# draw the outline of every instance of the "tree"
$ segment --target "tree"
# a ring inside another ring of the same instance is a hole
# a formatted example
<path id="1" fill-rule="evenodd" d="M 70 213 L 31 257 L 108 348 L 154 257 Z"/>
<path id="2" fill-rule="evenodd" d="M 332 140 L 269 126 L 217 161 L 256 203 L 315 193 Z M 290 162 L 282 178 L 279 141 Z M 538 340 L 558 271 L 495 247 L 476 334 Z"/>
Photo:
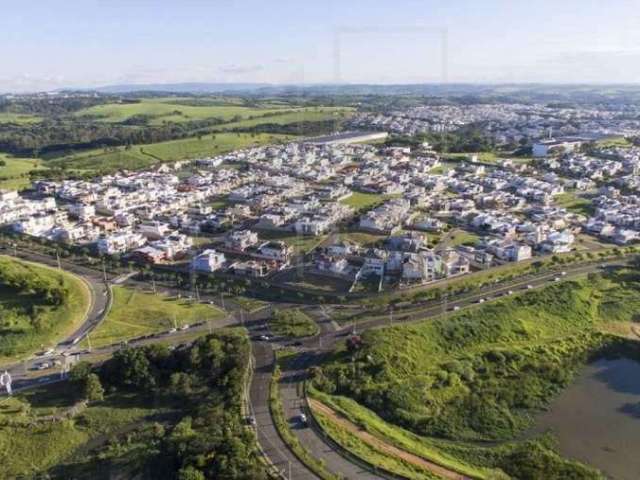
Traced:
<path id="1" fill-rule="evenodd" d="M 80 384 L 84 384 L 87 378 L 91 373 L 92 368 L 90 362 L 82 361 L 75 364 L 71 369 L 69 374 L 69 378 L 72 382 Z"/>
<path id="2" fill-rule="evenodd" d="M 104 390 L 99 379 L 98 375 L 94 373 L 90 373 L 86 378 L 85 382 L 84 391 L 84 397 L 90 402 L 103 400 L 104 396 Z"/>
<path id="3" fill-rule="evenodd" d="M 187 466 L 180 469 L 178 473 L 178 480 L 205 480 L 205 476 L 203 472 L 191 466 Z"/>

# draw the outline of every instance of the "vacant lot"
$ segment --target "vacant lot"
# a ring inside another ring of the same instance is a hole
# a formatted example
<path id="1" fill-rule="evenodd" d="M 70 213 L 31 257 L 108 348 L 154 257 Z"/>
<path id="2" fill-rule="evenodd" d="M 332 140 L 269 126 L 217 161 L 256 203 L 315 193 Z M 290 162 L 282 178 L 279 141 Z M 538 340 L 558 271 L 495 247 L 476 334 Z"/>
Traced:
<path id="1" fill-rule="evenodd" d="M 353 192 L 352 195 L 340 201 L 343 204 L 354 208 L 357 212 L 362 210 L 366 210 L 372 208 L 377 205 L 383 203 L 387 196 L 382 194 L 378 194 L 358 192 Z"/>
<path id="2" fill-rule="evenodd" d="M 117 286 L 113 288 L 114 299 L 112 307 L 107 317 L 91 335 L 91 342 L 93 346 L 99 346 L 111 344 L 152 333 L 163 331 L 206 320 L 216 321 L 224 318 L 224 312 L 216 307 L 200 304 L 194 304 L 188 300 L 182 300 L 159 295 L 155 295 Z"/>

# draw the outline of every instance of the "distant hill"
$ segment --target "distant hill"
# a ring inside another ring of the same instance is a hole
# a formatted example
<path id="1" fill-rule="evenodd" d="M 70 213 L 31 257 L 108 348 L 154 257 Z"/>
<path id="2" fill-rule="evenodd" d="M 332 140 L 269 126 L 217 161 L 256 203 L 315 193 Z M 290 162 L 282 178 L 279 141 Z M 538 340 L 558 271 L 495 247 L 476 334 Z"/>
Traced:
<path id="1" fill-rule="evenodd" d="M 111 94 L 119 94 L 135 92 L 156 92 L 179 93 L 195 93 L 206 94 L 211 93 L 242 92 L 253 91 L 267 86 L 267 84 L 253 83 L 173 83 L 169 84 L 130 84 L 110 85 L 91 89 L 100 93 Z"/>

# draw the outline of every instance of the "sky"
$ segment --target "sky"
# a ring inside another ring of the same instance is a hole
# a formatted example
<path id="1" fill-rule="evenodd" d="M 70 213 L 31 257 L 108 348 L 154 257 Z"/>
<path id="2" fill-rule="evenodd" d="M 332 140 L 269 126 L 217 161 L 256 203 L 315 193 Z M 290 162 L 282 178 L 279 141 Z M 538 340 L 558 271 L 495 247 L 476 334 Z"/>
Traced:
<path id="1" fill-rule="evenodd" d="M 601 83 L 640 83 L 640 0 L 321 0 L 0 0 L 0 92 L 18 92 L 122 84 L 197 82 L 253 82 L 281 84 L 348 83 Z"/>

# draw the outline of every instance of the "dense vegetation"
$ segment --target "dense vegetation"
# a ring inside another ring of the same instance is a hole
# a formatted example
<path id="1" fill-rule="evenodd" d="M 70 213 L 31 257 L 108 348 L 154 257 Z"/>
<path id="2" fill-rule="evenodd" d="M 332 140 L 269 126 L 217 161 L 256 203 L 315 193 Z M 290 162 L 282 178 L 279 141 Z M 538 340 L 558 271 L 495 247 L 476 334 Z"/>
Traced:
<path id="1" fill-rule="evenodd" d="M 32 353 L 43 344 L 50 345 L 57 342 L 83 319 L 89 304 L 89 291 L 81 280 L 69 274 L 33 264 L 12 259 L 8 257 L 0 256 L 0 357 L 10 357 Z"/>
<path id="2" fill-rule="evenodd" d="M 554 395 L 571 382 L 576 371 L 591 355 L 614 342 L 613 337 L 604 333 L 612 322 L 635 321 L 640 303 L 640 278 L 635 270 L 618 270 L 603 276 L 593 274 L 586 280 L 565 282 L 445 318 L 414 325 L 367 331 L 359 342 L 350 342 L 350 348 L 336 353 L 332 361 L 315 372 L 315 385 L 325 392 L 352 398 L 374 411 L 386 420 L 423 436 L 461 441 L 496 441 L 513 440 L 531 424 L 532 415 L 547 405 Z M 519 478 L 571 478 L 557 474 L 545 476 L 540 469 L 546 464 L 550 470 L 569 468 L 557 454 L 540 443 L 536 448 L 514 449 L 492 464 Z"/>
<path id="3" fill-rule="evenodd" d="M 303 337 L 313 335 L 318 333 L 318 328 L 314 321 L 300 309 L 280 309 L 275 311 L 273 317 L 270 322 L 270 327 L 274 334 L 291 337 Z"/>
<path id="4" fill-rule="evenodd" d="M 262 479 L 266 478 L 255 447 L 255 435 L 244 424 L 241 412 L 243 389 L 250 351 L 247 336 L 239 331 L 220 331 L 195 341 L 192 345 L 170 350 L 167 346 L 157 345 L 134 349 L 126 348 L 117 352 L 95 372 L 85 363 L 76 364 L 70 375 L 70 383 L 45 401 L 37 395 L 24 394 L 19 400 L 21 413 L 10 418 L 3 418 L 4 409 L 0 408 L 0 449 L 5 459 L 12 459 L 4 465 L 4 474 L 13 477 L 25 473 L 46 473 L 50 478 L 79 479 L 135 478 L 192 480 L 203 479 Z M 52 412 L 59 417 L 58 421 L 44 421 L 43 416 Z M 75 404 L 76 413 L 72 420 L 65 413 Z M 43 445 L 42 454 L 31 448 L 36 444 Z M 83 409 L 77 407 L 87 401 L 89 405 Z M 35 428 L 39 435 L 28 434 Z"/>

